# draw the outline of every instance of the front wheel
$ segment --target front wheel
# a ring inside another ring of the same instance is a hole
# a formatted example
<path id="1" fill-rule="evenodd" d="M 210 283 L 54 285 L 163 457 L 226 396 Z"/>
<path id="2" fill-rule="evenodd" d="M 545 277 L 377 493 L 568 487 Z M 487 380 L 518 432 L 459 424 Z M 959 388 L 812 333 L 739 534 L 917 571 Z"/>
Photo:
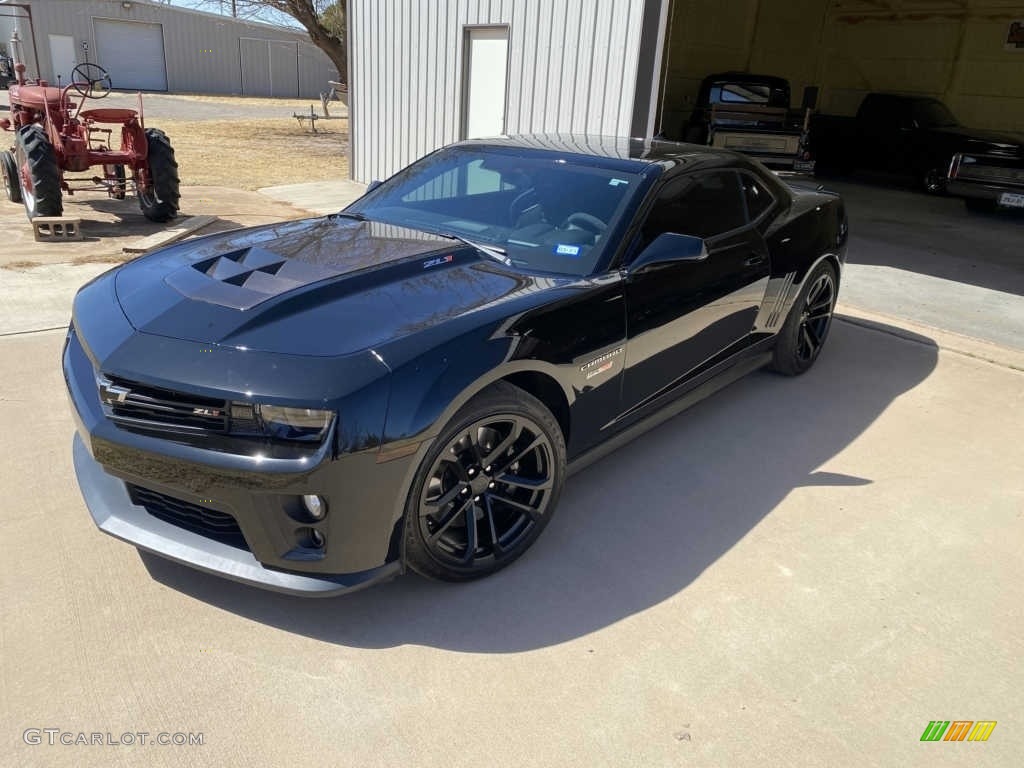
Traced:
<path id="1" fill-rule="evenodd" d="M 5 150 L 0 153 L 0 172 L 2 172 L 3 185 L 8 201 L 15 203 L 21 203 L 22 199 L 18 175 L 17 163 L 12 152 Z"/>
<path id="2" fill-rule="evenodd" d="M 39 124 L 30 124 L 19 129 L 17 133 L 17 162 L 19 166 L 18 181 L 20 188 L 20 195 L 29 220 L 39 217 L 60 217 L 63 213 L 61 181 L 61 172 L 54 149 L 50 142 L 44 129 Z"/>
<path id="3" fill-rule="evenodd" d="M 149 220 L 160 223 L 167 222 L 176 217 L 179 209 L 180 195 L 180 183 L 174 151 L 168 138 L 164 132 L 157 129 L 147 128 L 145 132 L 148 148 L 148 186 L 138 188 L 138 195 L 140 206 L 144 214 Z"/>
<path id="4" fill-rule="evenodd" d="M 475 397 L 454 416 L 424 458 L 410 490 L 406 506 L 405 560 L 412 569 L 427 577 L 449 581 L 467 581 L 488 575 L 512 563 L 531 546 L 552 517 L 564 482 L 566 461 L 564 438 L 556 419 L 540 401 L 517 387 L 500 381 Z"/>
<path id="5" fill-rule="evenodd" d="M 921 183 L 924 191 L 929 194 L 934 195 L 941 195 L 945 194 L 947 187 L 946 173 L 939 168 L 931 168 L 924 172 L 921 177 Z"/>
<path id="6" fill-rule="evenodd" d="M 806 278 L 803 287 L 782 328 L 779 332 L 772 363 L 773 370 L 786 375 L 795 376 L 804 373 L 813 365 L 825 343 L 830 329 L 837 296 L 837 272 L 831 264 L 825 262 L 818 265 Z"/>

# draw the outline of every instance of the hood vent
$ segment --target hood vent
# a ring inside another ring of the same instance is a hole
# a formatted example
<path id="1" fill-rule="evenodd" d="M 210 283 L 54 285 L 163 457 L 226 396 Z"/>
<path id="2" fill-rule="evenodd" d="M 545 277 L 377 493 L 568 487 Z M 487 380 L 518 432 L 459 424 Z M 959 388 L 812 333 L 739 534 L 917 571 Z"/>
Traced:
<path id="1" fill-rule="evenodd" d="M 342 274 L 343 270 L 324 265 L 290 259 L 257 247 L 250 247 L 200 261 L 179 269 L 164 277 L 167 284 L 188 298 L 241 310 L 246 310 L 289 291 Z"/>

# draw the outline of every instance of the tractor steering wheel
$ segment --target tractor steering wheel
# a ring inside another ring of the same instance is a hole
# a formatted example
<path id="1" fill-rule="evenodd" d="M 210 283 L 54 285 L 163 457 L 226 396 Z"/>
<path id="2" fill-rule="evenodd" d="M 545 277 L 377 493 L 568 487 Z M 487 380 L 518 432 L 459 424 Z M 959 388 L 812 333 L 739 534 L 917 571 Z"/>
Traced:
<path id="1" fill-rule="evenodd" d="M 109 95 L 112 87 L 112 83 L 109 73 L 101 66 L 91 63 L 83 63 L 74 67 L 72 71 L 72 78 L 71 87 L 80 95 L 85 98 L 92 98 L 96 99 L 103 98 Z M 95 90 L 97 85 L 103 86 L 102 95 L 96 95 Z"/>

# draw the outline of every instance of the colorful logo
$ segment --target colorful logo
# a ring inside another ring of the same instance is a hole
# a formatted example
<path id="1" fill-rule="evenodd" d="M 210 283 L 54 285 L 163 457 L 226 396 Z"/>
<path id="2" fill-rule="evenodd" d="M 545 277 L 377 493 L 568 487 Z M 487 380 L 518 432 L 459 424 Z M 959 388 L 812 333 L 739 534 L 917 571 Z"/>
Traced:
<path id="1" fill-rule="evenodd" d="M 919 741 L 987 741 L 997 724 L 997 721 L 930 721 Z"/>

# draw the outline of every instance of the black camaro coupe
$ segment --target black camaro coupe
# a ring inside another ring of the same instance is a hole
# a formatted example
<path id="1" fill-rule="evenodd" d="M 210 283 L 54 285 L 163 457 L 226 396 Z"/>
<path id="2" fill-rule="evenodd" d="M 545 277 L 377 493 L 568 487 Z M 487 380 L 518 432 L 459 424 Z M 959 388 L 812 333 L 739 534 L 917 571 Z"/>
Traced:
<path id="1" fill-rule="evenodd" d="M 411 568 L 429 577 L 462 581 L 492 573 L 524 554 L 550 520 L 568 474 L 745 373 L 768 364 L 783 374 L 801 374 L 813 364 L 827 338 L 846 250 L 847 224 L 842 199 L 832 194 L 791 189 L 760 165 L 735 153 L 683 144 L 577 137 L 530 136 L 464 142 L 439 150 L 401 171 L 337 215 L 222 233 L 175 245 L 118 267 L 79 290 L 62 363 L 77 425 L 73 449 L 77 477 L 89 511 L 102 531 L 172 560 L 264 588 L 310 596 L 350 591 Z"/>

